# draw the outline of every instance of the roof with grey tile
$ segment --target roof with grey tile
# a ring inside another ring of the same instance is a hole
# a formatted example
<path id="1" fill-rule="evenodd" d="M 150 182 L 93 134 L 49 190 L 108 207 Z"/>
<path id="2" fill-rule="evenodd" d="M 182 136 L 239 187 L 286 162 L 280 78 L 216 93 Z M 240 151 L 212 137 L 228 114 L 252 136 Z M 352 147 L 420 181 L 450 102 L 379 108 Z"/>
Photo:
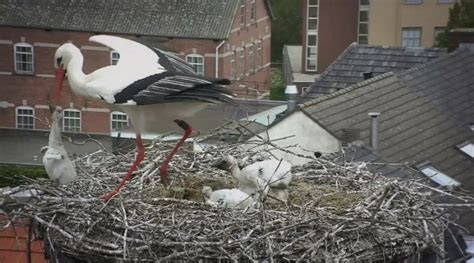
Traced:
<path id="1" fill-rule="evenodd" d="M 387 72 L 400 72 L 427 62 L 446 54 L 446 49 L 430 48 L 419 48 L 395 47 L 368 45 L 361 45 L 353 43 L 344 51 L 340 55 L 321 75 L 311 86 L 303 97 L 303 100 L 313 99 L 350 86 L 364 80 L 363 73 L 368 72 L 372 72 L 374 77 Z"/>
<path id="2" fill-rule="evenodd" d="M 225 39 L 229 36 L 234 18 L 239 5 L 239 0 L 195 0 L 191 1 L 163 0 L 96 0 L 92 1 L 80 0 L 9 0 L 0 2 L 0 25 L 5 26 L 26 27 L 63 30 L 124 34 L 190 38 L 217 39 Z"/>
<path id="3" fill-rule="evenodd" d="M 354 162 L 360 162 L 367 163 L 368 169 L 374 173 L 377 173 L 387 177 L 402 179 L 408 178 L 413 179 L 425 179 L 420 177 L 416 171 L 410 168 L 404 164 L 394 163 L 390 163 L 385 160 L 373 149 L 365 145 L 352 144 L 348 146 L 344 147 L 343 151 L 323 155 L 323 159 L 332 161 L 337 163 Z"/>
<path id="4" fill-rule="evenodd" d="M 377 151 L 386 161 L 414 165 L 428 161 L 436 168 L 459 181 L 469 189 L 474 189 L 474 161 L 454 147 L 460 143 L 466 141 L 474 142 L 474 133 L 467 131 L 458 122 L 442 111 L 432 102 L 428 96 L 423 96 L 405 84 L 394 73 L 387 73 L 300 105 L 300 109 L 338 138 L 344 137 L 344 129 L 358 131 L 357 139 L 369 145 L 369 138 L 370 120 L 367 112 L 382 112 L 379 118 L 380 124 L 380 141 Z"/>
<path id="5" fill-rule="evenodd" d="M 401 73 L 401 80 L 407 85 L 423 96 L 427 96 L 431 101 L 445 113 L 450 115 L 459 121 L 465 128 L 469 124 L 474 123 L 474 50 L 467 47 L 462 47 L 451 53 L 446 56 L 439 58 L 428 63 L 408 70 Z"/>

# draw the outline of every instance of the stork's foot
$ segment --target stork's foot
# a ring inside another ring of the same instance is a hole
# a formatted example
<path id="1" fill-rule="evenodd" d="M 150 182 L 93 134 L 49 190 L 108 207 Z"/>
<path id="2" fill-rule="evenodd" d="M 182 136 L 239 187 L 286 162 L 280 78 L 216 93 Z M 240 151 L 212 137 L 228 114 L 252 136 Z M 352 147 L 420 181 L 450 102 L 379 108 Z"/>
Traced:
<path id="1" fill-rule="evenodd" d="M 173 156 L 175 155 L 177 151 L 188 137 L 189 137 L 192 132 L 192 128 L 189 124 L 182 120 L 174 120 L 176 124 L 180 127 L 185 131 L 182 137 L 177 143 L 173 150 L 171 152 L 165 159 L 160 167 L 160 180 L 162 184 L 167 185 L 168 185 L 168 165 Z"/>
<path id="2" fill-rule="evenodd" d="M 118 194 L 119 191 L 114 190 L 114 191 L 111 192 L 107 194 L 101 196 L 100 198 L 103 202 L 107 202 Z"/>
<path id="3" fill-rule="evenodd" d="M 164 163 L 160 166 L 159 171 L 160 169 L 160 181 L 163 185 L 167 185 L 169 184 L 168 179 L 168 163 Z"/>
<path id="4" fill-rule="evenodd" d="M 137 149 L 137 154 L 136 159 L 129 170 L 125 176 L 116 188 L 111 192 L 100 197 L 104 202 L 108 202 L 111 199 L 116 196 L 125 185 L 127 181 L 131 178 L 132 174 L 137 168 L 138 166 L 144 158 L 144 148 L 141 139 L 141 135 L 137 133 L 136 137 Z"/>

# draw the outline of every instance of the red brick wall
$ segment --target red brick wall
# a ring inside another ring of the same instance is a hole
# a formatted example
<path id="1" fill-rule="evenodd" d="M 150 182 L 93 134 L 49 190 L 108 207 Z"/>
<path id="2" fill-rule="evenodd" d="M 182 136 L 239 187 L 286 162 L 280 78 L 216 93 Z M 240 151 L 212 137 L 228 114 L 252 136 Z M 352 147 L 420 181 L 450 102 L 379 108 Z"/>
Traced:
<path id="1" fill-rule="evenodd" d="M 317 73 L 322 73 L 339 55 L 343 51 L 353 42 L 357 41 L 358 23 L 359 0 L 319 0 L 318 35 L 317 39 L 318 43 L 317 58 Z M 303 46 L 302 65 L 303 72 L 306 68 L 306 64 L 307 19 L 307 15 L 308 0 L 305 0 L 303 6 L 303 37 L 302 44 Z M 309 71 L 309 73 L 314 73 L 314 71 Z"/>
<path id="2" fill-rule="evenodd" d="M 48 31 L 40 29 L 5 27 L 0 27 L 0 101 L 13 103 L 15 107 L 0 108 L 0 127 L 15 128 L 15 108 L 23 105 L 35 108 L 36 117 L 45 121 L 49 116 L 49 111 L 43 107 L 49 104 L 54 90 L 54 53 L 59 45 L 69 41 L 79 47 L 84 55 L 84 72 L 89 73 L 99 68 L 110 64 L 110 52 L 102 46 L 87 41 L 93 33 L 64 31 Z M 242 47 L 242 43 L 249 44 L 262 39 L 263 58 L 262 67 L 254 72 L 247 72 L 244 78 L 234 82 L 231 87 L 243 96 L 255 98 L 256 93 L 247 88 L 239 88 L 239 84 L 258 89 L 259 93 L 263 93 L 269 89 L 270 37 L 271 23 L 264 5 L 264 0 L 257 0 L 257 17 L 256 22 L 250 23 L 250 7 L 247 5 L 247 25 L 240 27 L 240 14 L 238 9 L 229 39 L 219 48 L 219 77 L 230 78 L 230 54 L 237 48 Z M 102 102 L 87 100 L 72 93 L 66 82 L 60 104 L 64 108 L 69 108 L 71 103 L 75 109 L 92 108 L 99 109 L 94 111 L 82 111 L 82 132 L 93 133 L 110 133 L 110 112 L 102 112 L 108 110 L 109 106 Z M 215 77 L 215 50 L 220 41 L 200 39 L 185 39 L 173 38 L 166 41 L 161 45 L 179 54 L 184 59 L 186 55 L 194 53 L 204 56 L 204 66 L 205 76 Z M 34 71 L 34 75 L 16 74 L 14 68 L 14 55 L 13 44 L 23 41 L 34 46 Z M 47 129 L 47 125 L 36 119 L 35 124 L 35 129 Z M 100 50 L 91 50 L 91 47 L 100 47 Z M 154 40 L 156 42 L 163 42 L 163 38 Z M 136 36 L 124 36 L 135 40 Z M 238 75 L 240 71 L 238 67 L 237 71 Z"/>

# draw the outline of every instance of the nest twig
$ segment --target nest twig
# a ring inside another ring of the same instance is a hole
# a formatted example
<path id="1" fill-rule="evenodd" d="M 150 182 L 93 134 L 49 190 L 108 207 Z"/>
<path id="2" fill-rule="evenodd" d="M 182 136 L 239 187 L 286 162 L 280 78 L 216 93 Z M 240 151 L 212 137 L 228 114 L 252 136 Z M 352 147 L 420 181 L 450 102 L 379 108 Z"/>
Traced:
<path id="1" fill-rule="evenodd" d="M 272 202 L 272 198 L 267 198 L 258 209 L 236 210 L 215 208 L 204 204 L 201 192 L 202 185 L 212 185 L 214 189 L 235 187 L 236 183 L 229 174 L 212 166 L 222 155 L 230 154 L 249 163 L 269 157 L 265 152 L 249 152 L 237 144 L 206 147 L 204 152 L 195 153 L 187 148 L 180 151 L 170 164 L 169 175 L 172 182 L 170 187 L 164 188 L 159 181 L 159 165 L 173 145 L 167 142 L 157 141 L 149 145 L 146 150 L 146 158 L 132 178 L 116 198 L 105 204 L 98 197 L 114 188 L 129 168 L 135 156 L 134 151 L 121 155 L 115 155 L 102 150 L 74 160 L 79 178 L 72 185 L 57 187 L 47 180 L 34 180 L 20 189 L 36 189 L 42 193 L 23 203 L 5 202 L 1 209 L 11 217 L 30 217 L 42 226 L 46 237 L 62 253 L 96 260 L 151 261 L 181 259 L 226 259 L 236 261 L 245 259 L 254 260 L 264 259 L 350 262 L 366 260 L 387 260 L 407 257 L 428 249 L 443 253 L 443 234 L 452 217 L 445 206 L 436 205 L 432 200 L 433 191 L 416 181 L 399 181 L 374 174 L 359 163 L 353 162 L 338 164 L 325 160 L 315 160 L 303 166 L 294 166 L 289 203 Z M 15 198 L 14 192 L 2 193 L 2 198 Z"/>

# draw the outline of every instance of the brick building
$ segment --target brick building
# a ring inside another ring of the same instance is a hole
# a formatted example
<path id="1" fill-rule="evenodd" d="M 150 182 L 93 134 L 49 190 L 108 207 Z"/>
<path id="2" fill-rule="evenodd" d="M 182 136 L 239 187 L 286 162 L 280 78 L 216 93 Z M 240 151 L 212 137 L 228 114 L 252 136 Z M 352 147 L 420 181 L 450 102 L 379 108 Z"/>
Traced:
<path id="1" fill-rule="evenodd" d="M 133 39 L 143 43 L 172 51 L 196 67 L 197 73 L 210 77 L 224 77 L 232 80 L 232 89 L 243 98 L 256 98 L 269 90 L 270 63 L 271 9 L 267 0 L 234 0 L 216 1 L 198 0 L 194 1 L 152 0 L 129 1 L 125 0 L 110 1 L 106 0 L 86 1 L 52 1 L 48 0 L 32 1 L 11 0 L 0 3 L 0 86 L 0 128 L 11 128 L 41 130 L 47 129 L 47 124 L 39 120 L 46 120 L 49 116 L 48 108 L 54 84 L 54 76 L 53 59 L 55 50 L 63 43 L 71 42 L 80 48 L 85 57 L 84 72 L 89 73 L 98 68 L 112 64 L 120 57 L 112 50 L 89 42 L 88 38 L 94 34 L 111 34 Z M 64 110 L 64 127 L 66 131 L 104 134 L 108 134 L 113 129 L 126 125 L 127 117 L 120 112 L 116 112 L 104 103 L 85 100 L 75 95 L 66 87 L 61 103 Z"/>

